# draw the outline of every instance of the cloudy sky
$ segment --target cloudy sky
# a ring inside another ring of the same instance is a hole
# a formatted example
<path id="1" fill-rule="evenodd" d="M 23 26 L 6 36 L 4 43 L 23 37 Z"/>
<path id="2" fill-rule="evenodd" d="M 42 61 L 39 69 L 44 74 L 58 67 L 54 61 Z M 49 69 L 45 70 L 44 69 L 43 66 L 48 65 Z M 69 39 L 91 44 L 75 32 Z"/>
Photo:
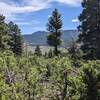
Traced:
<path id="1" fill-rule="evenodd" d="M 63 25 L 63 29 L 76 29 L 79 23 L 77 19 L 77 18 L 81 12 L 82 8 L 81 7 L 81 0 L 0 0 L 0 14 L 4 14 L 2 15 L 6 16 L 6 22 L 12 21 L 17 24 L 18 24 L 21 29 L 23 34 L 30 34 L 36 31 L 42 30 L 46 30 L 46 24 L 48 20 L 48 18 L 51 14 L 54 9 L 57 8 L 62 15 Z"/>

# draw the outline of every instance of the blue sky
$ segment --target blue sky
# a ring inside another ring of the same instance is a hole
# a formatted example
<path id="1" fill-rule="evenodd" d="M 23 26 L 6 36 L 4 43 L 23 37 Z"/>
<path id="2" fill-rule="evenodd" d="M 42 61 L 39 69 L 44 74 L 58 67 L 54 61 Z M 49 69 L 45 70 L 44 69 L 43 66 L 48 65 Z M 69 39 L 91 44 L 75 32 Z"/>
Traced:
<path id="1" fill-rule="evenodd" d="M 12 21 L 17 24 L 18 24 L 21 29 L 23 35 L 24 34 L 30 34 L 36 31 L 41 31 L 39 30 L 43 31 L 46 30 L 46 24 L 48 21 L 48 19 L 54 9 L 57 8 L 62 15 L 63 27 L 62 29 L 65 30 L 72 29 L 76 29 L 79 23 L 78 19 L 77 18 L 81 12 L 82 9 L 80 5 L 81 5 L 81 0 L 0 0 L 0 13 L 4 15 L 5 17 L 6 15 L 6 22 Z"/>

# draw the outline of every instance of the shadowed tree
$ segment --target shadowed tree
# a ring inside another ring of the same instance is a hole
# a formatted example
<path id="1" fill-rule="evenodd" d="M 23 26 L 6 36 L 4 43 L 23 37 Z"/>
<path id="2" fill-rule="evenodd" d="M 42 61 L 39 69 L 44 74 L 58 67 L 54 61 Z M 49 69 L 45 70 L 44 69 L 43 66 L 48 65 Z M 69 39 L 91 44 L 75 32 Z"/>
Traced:
<path id="1" fill-rule="evenodd" d="M 87 59 L 100 59 L 100 0 L 83 0 L 82 4 L 83 10 L 79 17 L 79 19 L 81 23 L 81 24 L 78 28 L 81 34 L 79 36 L 79 42 L 81 42 L 82 46 L 81 44 L 81 48 L 84 53 L 84 58 Z"/>
<path id="2" fill-rule="evenodd" d="M 54 56 L 53 51 L 51 48 L 48 52 L 48 58 L 52 58 Z"/>
<path id="3" fill-rule="evenodd" d="M 9 49 L 9 47 L 8 43 L 10 40 L 10 38 L 8 34 L 9 34 L 8 31 L 9 33 L 8 28 L 8 27 L 6 23 L 5 22 L 5 17 L 2 15 L 0 15 L 0 50 L 5 50 Z"/>
<path id="4" fill-rule="evenodd" d="M 99 73 L 92 67 L 88 67 L 83 69 L 84 75 L 82 76 L 83 82 L 85 85 L 84 89 L 83 94 L 80 99 L 81 100 L 99 100 L 100 99 L 99 94 L 100 84 L 99 86 L 100 80 L 100 73 Z"/>
<path id="5" fill-rule="evenodd" d="M 53 12 L 51 17 L 49 18 L 47 26 L 47 30 L 49 31 L 49 34 L 47 38 L 47 42 L 49 45 L 54 47 L 54 53 L 57 57 L 59 52 L 58 50 L 58 47 L 61 43 L 61 33 L 62 35 L 61 30 L 62 26 L 61 13 L 60 15 L 58 11 L 56 8 Z"/>
<path id="6" fill-rule="evenodd" d="M 38 56 L 42 56 L 42 53 L 40 48 L 38 44 L 35 49 L 35 50 L 34 54 Z"/>
<path id="7" fill-rule="evenodd" d="M 17 55 L 21 56 L 23 51 L 23 40 L 21 35 L 21 31 L 17 25 L 12 22 L 11 22 L 8 24 L 9 28 L 10 33 L 9 31 L 10 34 L 9 34 L 11 37 L 11 42 L 8 44 L 10 44 L 10 48 L 13 52 L 14 53 Z"/>

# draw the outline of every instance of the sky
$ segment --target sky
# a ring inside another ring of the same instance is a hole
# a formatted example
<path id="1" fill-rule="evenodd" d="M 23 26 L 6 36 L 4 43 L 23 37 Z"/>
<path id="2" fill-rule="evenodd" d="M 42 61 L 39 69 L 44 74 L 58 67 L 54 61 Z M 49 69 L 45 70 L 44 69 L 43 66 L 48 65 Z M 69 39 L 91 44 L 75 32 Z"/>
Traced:
<path id="1" fill-rule="evenodd" d="M 0 14 L 2 14 L 6 17 L 6 21 L 7 23 L 11 21 L 12 21 L 18 25 L 22 32 L 22 34 L 32 34 L 33 32 L 40 31 L 46 31 L 46 25 L 48 21 L 48 19 L 51 15 L 53 10 L 54 10 L 56 7 L 61 15 L 62 15 L 61 18 L 63 22 L 63 27 L 62 29 L 64 30 L 77 29 L 77 27 L 79 24 L 78 17 L 80 14 L 82 10 L 81 5 L 81 0 L 0 0 Z"/>

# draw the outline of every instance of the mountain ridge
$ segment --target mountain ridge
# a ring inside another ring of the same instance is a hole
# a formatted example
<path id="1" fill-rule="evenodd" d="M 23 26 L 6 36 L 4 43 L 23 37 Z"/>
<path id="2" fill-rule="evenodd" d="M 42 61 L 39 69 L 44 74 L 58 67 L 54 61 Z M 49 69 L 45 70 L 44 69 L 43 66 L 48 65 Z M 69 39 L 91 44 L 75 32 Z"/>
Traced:
<path id="1" fill-rule="evenodd" d="M 48 45 L 47 42 L 47 38 L 46 38 L 49 33 L 45 31 L 39 31 L 35 32 L 31 34 L 29 34 L 23 35 L 24 42 L 29 44 L 38 45 Z M 80 33 L 76 30 L 62 30 L 62 35 L 61 39 L 63 40 L 64 44 L 68 41 L 70 41 L 72 37 L 75 38 L 77 38 L 79 34 Z"/>

